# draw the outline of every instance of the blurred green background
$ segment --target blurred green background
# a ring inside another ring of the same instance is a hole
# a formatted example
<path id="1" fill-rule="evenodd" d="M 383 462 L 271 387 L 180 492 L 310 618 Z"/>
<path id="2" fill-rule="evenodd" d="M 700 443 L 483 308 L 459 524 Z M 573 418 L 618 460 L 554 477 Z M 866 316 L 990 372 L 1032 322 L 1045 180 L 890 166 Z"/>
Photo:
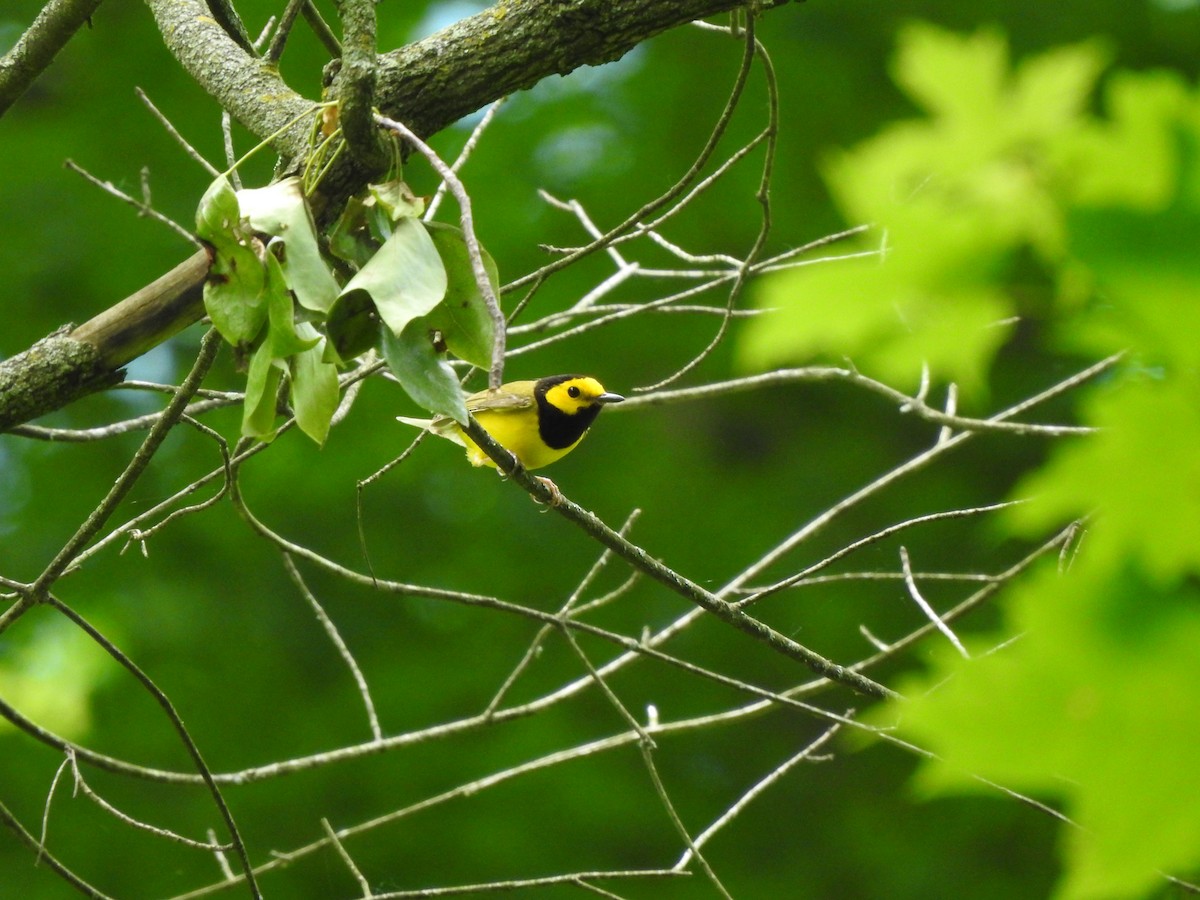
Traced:
<path id="1" fill-rule="evenodd" d="M 187 244 L 62 168 L 67 158 L 136 195 L 146 169 L 155 207 L 187 225 L 209 177 L 183 154 L 133 95 L 140 85 L 196 147 L 220 165 L 219 110 L 169 58 L 144 7 L 108 2 L 0 125 L 0 200 L 6 305 L 0 355 L 13 355 L 65 322 L 86 320 L 190 254 Z M 111 548 L 59 585 L 59 596 L 95 622 L 171 696 L 215 771 L 230 771 L 368 740 L 365 716 L 346 670 L 270 549 L 223 502 L 120 554 Z M 602 418 L 585 446 L 551 473 L 567 494 L 615 526 L 639 507 L 634 540 L 699 583 L 714 588 L 794 529 L 930 442 L 934 430 L 898 418 L 886 402 L 839 385 L 816 384 Z M 891 748 L 839 742 L 833 759 L 795 771 L 748 808 L 706 853 L 734 897 L 1032 897 L 1048 895 L 1058 873 L 1053 820 L 998 794 L 922 801 L 906 783 L 916 759 Z M 508 281 L 548 260 L 538 245 L 574 246 L 586 240 L 575 221 L 537 198 L 537 189 L 580 201 L 605 228 L 675 181 L 709 134 L 741 55 L 737 43 L 684 28 L 648 42 L 614 65 L 549 80 L 510 101 L 464 171 L 480 235 Z M 783 112 L 769 252 L 795 247 L 842 227 L 817 171 L 824 156 L 915 112 L 888 77 L 898 29 L 915 19 L 966 32 L 994 24 L 1008 35 L 1014 58 L 1094 37 L 1104 42 L 1116 67 L 1173 69 L 1192 79 L 1200 62 L 1200 5 L 1182 0 L 867 4 L 816 0 L 771 11 L 759 27 L 778 72 Z M 590 869 L 670 866 L 683 851 L 633 747 L 532 775 L 381 828 L 347 845 L 377 891 Z M 488 594 L 554 611 L 596 559 L 597 547 L 487 472 L 469 470 L 452 447 L 430 445 L 365 492 L 363 527 L 377 575 Z M 321 816 L 344 828 L 543 753 L 621 731 L 625 725 L 595 690 L 544 716 L 225 791 L 257 861 L 322 837 Z M 364 591 L 304 569 L 370 681 L 385 733 L 394 734 L 482 711 L 537 627 L 516 617 Z M 242 469 L 248 504 L 288 538 L 362 570 L 354 485 L 396 456 L 407 438 L 392 416 L 417 412 L 394 385 L 374 380 L 322 450 L 293 432 Z M 27 674 L 22 697 L 47 684 L 39 721 L 100 751 L 151 766 L 187 770 L 188 761 L 159 709 L 131 679 L 47 610 L 36 610 L 0 640 L 0 675 Z M 79 446 L 0 439 L 0 574 L 32 580 L 107 490 L 142 438 L 137 434 Z M 683 820 L 696 832 L 821 728 L 809 718 L 777 712 L 734 725 L 661 740 L 656 760 Z M 82 875 L 117 897 L 165 897 L 220 877 L 210 857 L 133 831 L 71 795 L 64 781 L 49 817 L 48 845 Z M 989 437 L 842 518 L 774 571 L 784 575 L 867 533 L 911 515 L 995 501 L 1046 452 L 1044 442 Z M 584 370 L 622 393 L 670 374 L 709 342 L 715 319 L 641 316 L 511 361 L 508 378 Z M 763 612 L 774 627 L 841 661 L 865 654 L 859 623 L 898 637 L 922 619 L 895 583 L 804 591 Z M 667 233 L 692 253 L 745 253 L 758 230 L 757 157 L 737 170 Z M 635 715 L 653 702 L 665 719 L 716 711 L 735 702 L 730 692 L 644 661 L 612 684 Z M 217 824 L 207 795 L 96 773 L 88 781 L 121 809 L 197 837 Z M 23 735 L 0 730 L 0 798 L 33 829 L 62 756 Z M 983 525 L 930 526 L 902 540 L 925 569 L 997 568 L 1021 550 Z M 782 688 L 798 681 L 794 665 L 709 622 L 684 637 L 679 653 L 759 684 Z M 176 429 L 117 516 L 122 522 L 220 464 L 214 445 L 188 429 Z M 1011 402 L 1071 371 L 1033 332 L 1021 331 L 1004 347 L 988 381 L 989 407 Z M 325 851 L 265 878 L 269 896 L 341 897 L 357 890 L 337 856 Z M 389 2 L 379 4 L 380 47 L 397 46 L 483 7 L 478 4 Z M 57 897 L 73 893 L 12 839 L 0 840 L 0 883 L 6 896 Z M 615 628 L 661 627 L 685 611 L 683 601 L 642 583 L 604 619 Z M 158 407 L 154 397 L 115 391 L 54 414 L 44 423 L 82 428 Z M 536 296 L 526 320 L 571 303 L 609 273 L 600 257 L 556 275 Z M 131 365 L 130 378 L 178 382 L 202 333 L 195 328 Z M 554 640 L 514 696 L 527 700 L 583 673 L 567 647 Z M 301 25 L 282 62 L 290 84 L 314 97 L 325 58 Z M 701 876 L 613 889 L 630 898 L 712 896 Z M 761 127 L 762 79 L 757 73 L 727 139 L 729 149 Z M 10 0 L 0 14 L 0 45 L 13 41 L 41 4 Z M 729 341 L 690 377 L 704 383 L 737 374 Z M 852 568 L 895 567 L 896 541 L 867 549 Z M 283 5 L 246 0 L 238 5 L 253 33 Z M 224 353 L 207 385 L 236 389 L 240 377 Z M 405 174 L 419 194 L 436 187 L 430 171 L 415 162 Z M 452 156 L 470 125 L 437 135 L 434 146 Z M 656 297 L 656 285 L 632 284 L 620 297 L 631 302 Z M 619 585 L 626 572 L 611 565 L 592 593 Z M 239 416 L 225 411 L 208 423 L 233 436 Z M 269 178 L 268 158 L 242 172 L 248 183 Z M 822 698 L 832 710 L 862 704 L 850 695 Z M 612 650 L 584 641 L 595 661 Z M 994 623 L 985 609 L 966 628 Z"/>

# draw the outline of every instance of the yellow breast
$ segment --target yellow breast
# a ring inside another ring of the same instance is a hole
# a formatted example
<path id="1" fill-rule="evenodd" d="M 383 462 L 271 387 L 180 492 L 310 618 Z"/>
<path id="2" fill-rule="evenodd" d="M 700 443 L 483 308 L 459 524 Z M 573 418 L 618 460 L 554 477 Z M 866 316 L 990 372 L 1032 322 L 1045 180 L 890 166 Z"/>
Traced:
<path id="1" fill-rule="evenodd" d="M 481 410 L 475 414 L 476 420 L 495 440 L 515 455 L 526 469 L 535 469 L 543 467 L 563 457 L 578 445 L 579 440 L 567 447 L 559 449 L 551 448 L 542 441 L 539 434 L 537 408 L 514 410 Z M 495 463 L 464 433 L 463 440 L 467 447 L 468 457 L 474 466 L 485 465 L 495 467 Z"/>

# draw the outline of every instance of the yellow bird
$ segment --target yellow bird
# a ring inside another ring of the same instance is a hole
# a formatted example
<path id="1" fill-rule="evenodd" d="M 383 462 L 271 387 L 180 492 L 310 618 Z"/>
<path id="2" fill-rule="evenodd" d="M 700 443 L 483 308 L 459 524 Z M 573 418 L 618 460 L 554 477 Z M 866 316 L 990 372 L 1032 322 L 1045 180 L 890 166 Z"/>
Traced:
<path id="1" fill-rule="evenodd" d="M 527 470 L 541 468 L 562 458 L 580 443 L 605 404 L 623 402 L 624 396 L 609 392 L 594 378 L 580 375 L 557 375 L 536 380 L 509 382 L 494 391 L 480 391 L 466 398 L 467 409 L 483 429 L 513 454 Z M 476 466 L 495 464 L 463 431 L 452 418 L 441 416 L 431 419 L 397 417 L 398 421 L 421 428 L 463 446 L 471 463 Z"/>

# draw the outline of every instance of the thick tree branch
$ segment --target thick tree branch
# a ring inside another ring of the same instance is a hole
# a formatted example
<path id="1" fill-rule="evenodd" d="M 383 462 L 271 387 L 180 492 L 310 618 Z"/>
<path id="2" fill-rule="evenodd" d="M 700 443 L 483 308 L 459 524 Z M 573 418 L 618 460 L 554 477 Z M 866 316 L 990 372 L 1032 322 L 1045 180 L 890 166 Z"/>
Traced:
<path id="1" fill-rule="evenodd" d="M 100 4 L 101 0 L 50 0 L 10 51 L 0 58 L 0 117 L 15 102 L 50 63 L 74 33 L 85 23 Z"/>
<path id="2" fill-rule="evenodd" d="M 388 149 L 375 123 L 374 110 L 378 71 L 376 44 L 376 22 L 374 0 L 339 0 L 338 6 L 343 28 L 342 59 L 338 82 L 339 122 L 351 153 L 366 170 L 379 174 L 386 170 L 389 160 Z"/>
<path id="3" fill-rule="evenodd" d="M 508 93 L 530 87 L 544 77 L 616 59 L 644 40 L 676 26 L 746 5 L 738 0 L 507 0 L 414 44 L 380 56 L 375 103 L 382 113 L 407 125 L 419 136 L 428 136 Z M 198 294 L 207 270 L 199 253 L 152 284 L 69 335 L 59 334 L 0 364 L 0 432 L 66 405 L 80 397 L 120 379 L 119 366 L 197 320 L 203 313 Z M 287 168 L 296 172 L 303 166 L 317 104 L 289 88 L 274 66 L 247 53 L 216 23 L 201 0 L 146 0 L 167 46 L 187 72 L 235 118 L 259 137 L 270 140 Z M 372 173 L 347 152 L 320 185 L 315 202 L 325 220 L 336 217 L 345 199 L 363 188 Z M 779 5 L 787 0 L 765 0 L 760 6 Z"/>
<path id="4" fill-rule="evenodd" d="M 311 123 L 306 114 L 315 113 L 315 104 L 291 89 L 283 80 L 274 66 L 250 55 L 232 39 L 211 15 L 206 5 L 198 0 L 146 0 L 166 46 L 184 68 L 218 103 L 251 132 L 264 139 L 275 136 L 274 147 L 285 158 L 303 157 Z"/>
<path id="5" fill-rule="evenodd" d="M 646 39 L 681 25 L 748 5 L 742 0 L 508 0 L 462 20 L 425 39 L 380 57 L 378 100 L 382 114 L 403 121 L 419 135 L 430 135 L 502 96 L 528 88 L 550 75 L 565 75 L 582 66 L 615 61 Z M 781 6 L 788 0 L 767 0 L 761 7 Z"/>
<path id="6" fill-rule="evenodd" d="M 210 264 L 208 254 L 203 249 L 152 283 L 70 332 L 70 325 L 37 343 L 32 348 L 0 363 L 0 432 L 62 407 L 76 399 L 119 382 L 123 379 L 122 366 L 196 321 L 203 315 L 201 288 Z"/>

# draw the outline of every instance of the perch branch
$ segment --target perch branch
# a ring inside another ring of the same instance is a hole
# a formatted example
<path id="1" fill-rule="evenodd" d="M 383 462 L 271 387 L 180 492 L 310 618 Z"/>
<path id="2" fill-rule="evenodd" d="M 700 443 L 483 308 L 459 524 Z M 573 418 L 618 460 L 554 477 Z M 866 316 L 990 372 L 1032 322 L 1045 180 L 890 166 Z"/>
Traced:
<path id="1" fill-rule="evenodd" d="M 471 418 L 465 430 L 468 436 L 509 476 L 537 500 L 547 504 L 637 569 L 714 616 L 765 643 L 776 651 L 795 659 L 817 673 L 867 696 L 878 698 L 895 698 L 897 694 L 879 683 L 835 663 L 783 635 L 660 562 L 610 528 L 592 513 L 564 498 L 517 464 L 514 457 Z"/>

